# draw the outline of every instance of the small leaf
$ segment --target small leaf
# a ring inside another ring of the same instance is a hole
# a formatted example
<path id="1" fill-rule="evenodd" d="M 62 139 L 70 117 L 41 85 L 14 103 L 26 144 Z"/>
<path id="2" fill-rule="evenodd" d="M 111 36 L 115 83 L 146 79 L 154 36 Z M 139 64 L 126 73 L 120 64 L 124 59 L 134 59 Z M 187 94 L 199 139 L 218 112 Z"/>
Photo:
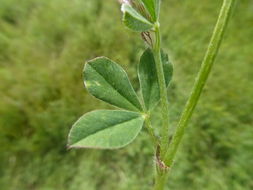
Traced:
<path id="1" fill-rule="evenodd" d="M 138 70 L 138 74 L 142 93 L 145 105 L 147 110 L 150 110 L 156 106 L 160 99 L 159 86 L 157 75 L 155 62 L 152 50 L 147 48 L 141 57 L 139 66 Z M 161 54 L 163 65 L 164 72 L 164 76 L 166 81 L 166 85 L 168 86 L 172 78 L 173 72 L 173 67 L 171 63 L 169 62 L 168 55 L 162 52 Z"/>
<path id="2" fill-rule="evenodd" d="M 153 28 L 153 24 L 150 22 L 144 17 L 140 14 L 132 7 L 128 4 L 122 4 L 123 19 L 123 23 L 129 28 L 133 30 L 138 32 L 142 32 L 147 31 Z"/>
<path id="3" fill-rule="evenodd" d="M 84 81 L 85 85 L 89 92 L 97 98 L 102 100 L 117 107 L 122 108 L 133 111 L 141 111 L 142 107 L 136 94 L 131 84 L 125 71 L 118 65 L 109 59 L 105 57 L 100 57 L 87 62 L 84 69 Z"/>
<path id="4" fill-rule="evenodd" d="M 156 5 L 156 1 L 158 0 L 141 0 L 143 3 L 145 7 L 149 13 L 151 17 L 154 22 L 157 20 Z"/>
<path id="5" fill-rule="evenodd" d="M 144 117 L 140 114 L 135 112 L 123 111 L 99 110 L 84 114 L 73 126 L 69 134 L 68 142 L 69 148 L 90 148 L 111 149 L 120 148 L 125 146 L 133 141 L 139 133 L 143 125 L 144 121 Z"/>

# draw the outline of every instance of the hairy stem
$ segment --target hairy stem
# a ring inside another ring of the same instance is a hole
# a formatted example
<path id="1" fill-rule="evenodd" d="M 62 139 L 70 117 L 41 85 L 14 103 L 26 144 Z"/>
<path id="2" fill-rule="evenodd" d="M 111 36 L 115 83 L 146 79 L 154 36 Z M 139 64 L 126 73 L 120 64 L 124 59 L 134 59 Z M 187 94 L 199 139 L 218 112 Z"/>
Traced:
<path id="1" fill-rule="evenodd" d="M 172 166 L 174 158 L 178 150 L 179 145 L 181 142 L 186 128 L 189 120 L 190 119 L 195 108 L 197 104 L 202 91 L 207 80 L 209 75 L 221 44 L 227 24 L 229 20 L 232 10 L 233 4 L 235 0 L 224 0 L 213 34 L 206 53 L 199 72 L 194 85 L 190 96 L 183 111 L 179 122 L 174 135 L 167 151 L 166 156 L 165 162 L 167 166 Z"/>
<path id="2" fill-rule="evenodd" d="M 155 25 L 155 31 L 156 41 L 153 50 L 155 60 L 156 68 L 158 79 L 160 94 L 161 99 L 162 119 L 162 124 L 161 143 L 161 159 L 163 159 L 165 155 L 168 145 L 169 134 L 168 133 L 169 123 L 169 119 L 168 115 L 169 111 L 167 95 L 167 91 L 164 74 L 162 61 L 161 58 L 161 44 L 160 27 L 158 21 Z"/>

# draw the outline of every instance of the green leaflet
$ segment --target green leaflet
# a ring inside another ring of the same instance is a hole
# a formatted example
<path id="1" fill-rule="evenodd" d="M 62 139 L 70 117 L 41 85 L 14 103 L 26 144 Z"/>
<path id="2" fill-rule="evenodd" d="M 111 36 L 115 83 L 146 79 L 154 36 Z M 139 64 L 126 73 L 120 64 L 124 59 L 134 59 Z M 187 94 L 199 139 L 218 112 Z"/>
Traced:
<path id="1" fill-rule="evenodd" d="M 158 15 L 156 11 L 156 6 L 157 0 L 141 0 L 143 3 L 145 7 L 149 13 L 151 17 L 153 22 L 155 22 L 157 19 L 157 15 Z"/>
<path id="2" fill-rule="evenodd" d="M 89 112 L 81 117 L 73 126 L 70 132 L 68 140 L 68 146 L 71 148 L 91 148 L 110 149 L 114 149 L 123 147 L 132 142 L 136 137 L 139 133 L 142 128 L 144 121 L 144 117 L 140 114 L 135 112 L 123 111 L 99 110 L 97 111 Z"/>
<path id="3" fill-rule="evenodd" d="M 129 28 L 133 30 L 138 32 L 142 32 L 147 31 L 153 28 L 153 24 L 151 23 L 134 9 L 134 8 L 127 4 L 123 4 L 122 6 L 123 18 L 123 23 Z"/>
<path id="4" fill-rule="evenodd" d="M 105 57 L 101 57 L 94 59 L 87 62 L 84 69 L 84 81 L 85 85 L 89 92 L 97 98 L 102 100 L 108 103 L 118 107 L 133 111 L 141 111 L 142 107 L 134 90 L 131 84 L 125 71 L 118 65 L 109 59 Z"/>
<path id="5" fill-rule="evenodd" d="M 155 62 L 152 50 L 148 48 L 145 51 L 141 57 L 139 66 L 138 71 L 138 75 L 140 83 L 142 93 L 146 109 L 150 110 L 156 106 L 160 99 L 159 86 L 156 70 Z M 162 58 L 164 73 L 167 87 L 168 86 L 172 78 L 173 72 L 173 67 L 171 63 L 169 62 L 168 55 L 162 52 L 161 54 Z"/>

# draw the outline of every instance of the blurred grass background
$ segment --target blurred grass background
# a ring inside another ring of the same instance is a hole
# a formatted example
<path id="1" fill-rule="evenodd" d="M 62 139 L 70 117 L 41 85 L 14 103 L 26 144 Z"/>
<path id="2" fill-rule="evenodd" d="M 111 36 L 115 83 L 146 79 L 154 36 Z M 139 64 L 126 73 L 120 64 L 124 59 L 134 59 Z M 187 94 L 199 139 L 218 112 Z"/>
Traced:
<path id="1" fill-rule="evenodd" d="M 121 64 L 127 71 L 134 85 L 138 89 L 136 66 L 144 46 L 138 34 L 126 30 L 121 23 L 121 15 L 119 5 L 116 0 L 9 0 L 0 0 L 0 190 L 109 190 L 113 189 L 126 190 L 149 190 L 152 184 L 153 151 L 145 130 L 131 145 L 118 151 L 74 150 L 66 150 L 67 134 L 73 122 L 84 113 L 99 108 L 111 108 L 106 104 L 101 102 L 90 96 L 83 87 L 82 72 L 84 61 L 102 55 L 109 57 Z M 253 0 L 239 0 L 213 71 L 191 122 L 169 179 L 168 189 L 177 190 L 253 190 L 253 85 Z M 221 5 L 222 1 L 204 0 L 163 0 L 161 18 L 164 48 L 168 51 L 175 68 L 175 75 L 169 90 L 170 97 L 172 125 L 175 125 L 188 96 L 205 51 Z"/>

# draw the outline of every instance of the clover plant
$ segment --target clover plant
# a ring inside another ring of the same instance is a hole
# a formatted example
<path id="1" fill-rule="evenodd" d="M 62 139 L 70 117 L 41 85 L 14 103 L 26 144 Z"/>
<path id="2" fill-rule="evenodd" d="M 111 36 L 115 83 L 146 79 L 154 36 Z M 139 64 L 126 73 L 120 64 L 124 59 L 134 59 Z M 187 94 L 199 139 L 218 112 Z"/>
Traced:
<path id="1" fill-rule="evenodd" d="M 89 93 L 95 97 L 120 109 L 114 110 L 97 110 L 85 114 L 75 123 L 70 131 L 68 139 L 68 147 L 74 148 L 116 149 L 124 147 L 133 141 L 141 131 L 144 125 L 146 126 L 150 135 L 155 148 L 156 170 L 154 188 L 156 190 L 160 190 L 164 189 L 168 173 L 172 165 L 180 143 L 189 120 L 196 106 L 201 93 L 206 82 L 219 49 L 231 12 L 234 0 L 224 0 L 217 23 L 213 32 L 211 40 L 199 72 L 196 78 L 193 88 L 171 140 L 169 137 L 169 127 L 171 123 L 169 119 L 169 105 L 167 92 L 167 88 L 171 81 L 173 73 L 173 66 L 167 53 L 162 48 L 159 18 L 161 0 L 121 0 L 122 6 L 123 22 L 126 27 L 140 34 L 147 45 L 147 49 L 143 52 L 138 65 L 138 75 L 141 93 L 141 97 L 138 97 L 126 73 L 120 65 L 106 57 L 99 57 L 86 62 L 83 70 L 84 78 L 84 83 Z M 150 119 L 153 110 L 157 105 L 161 105 L 162 124 L 160 134 L 156 134 Z"/>

